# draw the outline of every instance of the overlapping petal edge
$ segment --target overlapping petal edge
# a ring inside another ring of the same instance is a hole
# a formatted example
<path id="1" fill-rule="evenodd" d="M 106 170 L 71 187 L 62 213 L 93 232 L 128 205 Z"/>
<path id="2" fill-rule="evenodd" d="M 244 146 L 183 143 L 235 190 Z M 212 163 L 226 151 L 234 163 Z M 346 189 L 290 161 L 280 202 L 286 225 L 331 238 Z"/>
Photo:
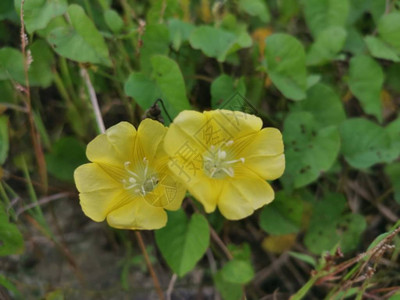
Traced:
<path id="1" fill-rule="evenodd" d="M 184 111 L 179 114 L 171 125 L 165 137 L 164 146 L 170 158 L 169 166 L 172 172 L 184 182 L 189 191 L 198 201 L 202 203 L 207 213 L 213 212 L 218 207 L 220 211 L 227 219 L 236 220 L 244 218 L 250 215 L 257 209 L 271 202 L 274 198 L 274 192 L 267 180 L 277 179 L 283 174 L 285 167 L 284 147 L 280 130 L 273 128 L 262 128 L 262 120 L 256 116 L 237 111 L 215 110 L 202 113 L 194 111 Z"/>
<path id="2" fill-rule="evenodd" d="M 177 210 L 180 206 L 186 191 L 185 187 L 178 182 L 167 166 L 168 157 L 163 148 L 163 139 L 167 130 L 163 125 L 147 118 L 139 126 L 137 132 L 134 126 L 126 122 L 122 122 L 109 128 L 105 133 L 98 136 L 88 144 L 86 154 L 91 163 L 85 164 L 77 168 L 74 173 L 74 178 L 79 194 L 80 202 L 83 212 L 94 221 L 100 222 L 106 219 L 110 226 L 123 229 L 157 229 L 165 226 L 167 219 L 166 210 Z"/>

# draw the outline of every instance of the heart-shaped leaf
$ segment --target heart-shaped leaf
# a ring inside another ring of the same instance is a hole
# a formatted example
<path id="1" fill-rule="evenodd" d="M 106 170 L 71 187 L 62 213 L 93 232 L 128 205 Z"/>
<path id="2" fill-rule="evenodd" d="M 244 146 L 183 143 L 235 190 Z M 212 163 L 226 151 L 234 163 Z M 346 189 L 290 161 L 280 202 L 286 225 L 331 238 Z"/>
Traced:
<path id="1" fill-rule="evenodd" d="M 168 221 L 167 226 L 156 231 L 155 235 L 157 244 L 164 258 L 173 271 L 180 276 L 184 276 L 187 272 L 191 271 L 206 251 L 209 245 L 209 226 L 207 221 L 201 214 L 193 214 L 189 221 L 183 209 L 177 211 L 168 213 Z"/>

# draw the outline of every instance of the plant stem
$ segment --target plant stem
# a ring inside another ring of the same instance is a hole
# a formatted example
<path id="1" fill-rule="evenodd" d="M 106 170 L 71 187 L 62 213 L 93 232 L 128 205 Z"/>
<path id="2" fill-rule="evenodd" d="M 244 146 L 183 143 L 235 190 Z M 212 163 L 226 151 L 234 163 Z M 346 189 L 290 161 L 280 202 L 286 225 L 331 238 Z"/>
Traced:
<path id="1" fill-rule="evenodd" d="M 160 285 L 159 281 L 155 272 L 150 261 L 146 248 L 141 235 L 139 231 L 135 231 L 136 237 L 138 241 L 140 247 L 150 273 L 154 283 L 158 296 L 160 300 L 165 300 L 165 298 Z"/>
<path id="2" fill-rule="evenodd" d="M 97 124 L 100 132 L 103 133 L 105 132 L 105 127 L 101 114 L 96 94 L 87 71 L 85 68 L 81 68 L 81 74 L 85 81 L 89 94 L 91 102 L 96 119 Z"/>
<path id="3" fill-rule="evenodd" d="M 38 166 L 39 170 L 39 173 L 44 192 L 47 192 L 48 183 L 47 180 L 47 175 L 46 164 L 44 156 L 41 145 L 39 136 L 36 130 L 34 118 L 32 110 L 31 102 L 30 87 L 28 71 L 30 62 L 29 63 L 30 58 L 26 51 L 27 41 L 27 37 L 25 33 L 24 14 L 24 0 L 21 1 L 20 15 L 21 29 L 20 33 L 21 43 L 21 51 L 23 56 L 23 60 L 25 81 L 25 90 L 26 96 L 25 101 L 30 127 L 30 133 Z"/>

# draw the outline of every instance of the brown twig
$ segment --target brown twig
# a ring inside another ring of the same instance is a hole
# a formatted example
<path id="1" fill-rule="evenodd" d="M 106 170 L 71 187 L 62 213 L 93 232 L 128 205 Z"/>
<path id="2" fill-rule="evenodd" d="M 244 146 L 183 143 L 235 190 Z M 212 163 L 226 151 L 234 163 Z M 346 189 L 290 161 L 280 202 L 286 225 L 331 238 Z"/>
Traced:
<path id="1" fill-rule="evenodd" d="M 222 240 L 221 240 L 219 236 L 211 226 L 209 226 L 212 239 L 216 242 L 221 249 L 230 261 L 231 260 L 233 259 L 233 256 Z"/>
<path id="2" fill-rule="evenodd" d="M 29 51 L 28 55 L 26 50 L 27 42 L 27 37 L 25 31 L 24 16 L 24 12 L 23 8 L 25 0 L 21 1 L 20 13 L 21 31 L 20 30 L 21 46 L 21 50 L 23 58 L 24 71 L 25 81 L 25 87 L 24 91 L 26 95 L 26 106 L 30 127 L 30 133 L 38 166 L 41 180 L 44 192 L 47 193 L 47 177 L 46 164 L 44 156 L 41 145 L 40 138 L 36 129 L 35 123 L 32 110 L 29 77 L 28 73 L 30 62 L 31 64 L 32 59 Z"/>
<path id="3" fill-rule="evenodd" d="M 141 235 L 139 231 L 135 231 L 135 234 L 144 257 L 149 271 L 154 283 L 158 296 L 160 300 L 165 300 L 165 298 L 160 285 L 159 281 L 150 261 L 144 242 Z"/>
<path id="4" fill-rule="evenodd" d="M 43 205 L 52 201 L 67 197 L 71 194 L 68 193 L 66 192 L 63 192 L 49 196 L 41 198 L 40 200 L 34 203 L 32 203 L 21 208 L 17 210 L 16 215 L 17 216 L 18 216 L 22 213 L 34 207 L 39 205 Z"/>

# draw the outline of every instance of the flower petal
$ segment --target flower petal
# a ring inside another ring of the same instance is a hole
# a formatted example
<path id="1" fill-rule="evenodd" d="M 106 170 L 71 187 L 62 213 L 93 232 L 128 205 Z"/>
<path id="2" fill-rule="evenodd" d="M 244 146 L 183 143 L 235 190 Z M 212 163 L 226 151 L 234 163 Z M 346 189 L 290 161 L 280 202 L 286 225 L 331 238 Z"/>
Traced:
<path id="1" fill-rule="evenodd" d="M 173 210 L 177 210 L 181 205 L 183 199 L 186 193 L 186 188 L 179 182 L 176 179 L 170 172 L 167 173 L 161 174 L 160 173 L 161 177 L 157 186 L 153 192 L 148 194 L 144 198 L 147 202 L 149 204 L 156 207 L 162 207 L 166 209 Z"/>
<path id="2" fill-rule="evenodd" d="M 213 120 L 218 126 L 222 131 L 228 134 L 236 139 L 260 131 L 263 125 L 262 121 L 259 117 L 239 111 L 223 110 L 213 110 L 204 112 L 208 120 Z"/>
<path id="3" fill-rule="evenodd" d="M 259 132 L 253 135 L 246 140 L 246 144 L 244 148 L 237 154 L 245 157 L 256 156 L 273 156 L 277 155 L 282 154 L 284 150 L 284 146 L 281 133 L 278 129 L 274 128 L 264 128 Z"/>
<path id="4" fill-rule="evenodd" d="M 165 226 L 167 221 L 167 215 L 163 208 L 157 208 L 152 206 L 148 204 L 142 198 L 138 198 L 134 201 L 132 201 L 121 207 L 113 211 L 107 216 L 107 220 L 108 224 L 112 227 L 123 229 L 146 229 L 144 230 L 158 229 Z"/>
<path id="5" fill-rule="evenodd" d="M 262 178 L 268 180 L 273 180 L 281 177 L 284 172 L 285 168 L 285 154 L 273 156 L 261 156 L 247 157 L 244 166 L 251 170 L 257 174 Z"/>
<path id="6" fill-rule="evenodd" d="M 202 176 L 200 179 L 191 181 L 186 185 L 190 193 L 203 205 L 206 212 L 209 213 L 213 212 L 215 209 L 222 190 L 225 183 L 225 181 L 212 179 L 205 176 Z"/>
<path id="7" fill-rule="evenodd" d="M 77 168 L 74 173 L 74 178 L 77 188 L 79 192 L 92 192 L 98 190 L 119 188 L 123 186 L 115 180 L 106 173 L 98 164 L 92 163 L 89 163 L 82 165 Z"/>
<path id="8" fill-rule="evenodd" d="M 105 133 L 98 136 L 88 144 L 86 154 L 89 160 L 101 164 L 119 166 L 126 161 L 131 161 L 136 137 L 136 130 L 133 125 L 127 122 L 121 122 L 109 128 Z"/>
<path id="9" fill-rule="evenodd" d="M 152 160 L 156 154 L 157 150 L 165 135 L 167 128 L 159 122 L 149 119 L 144 119 L 140 124 L 138 128 L 137 134 L 137 138 L 142 149 L 144 153 L 143 154 L 148 160 Z"/>
<path id="10" fill-rule="evenodd" d="M 202 113 L 194 111 L 182 111 L 174 120 L 174 121 L 170 126 L 166 134 L 164 141 L 164 148 L 169 156 L 174 156 L 181 152 L 187 144 L 191 149 L 192 148 L 197 152 L 202 152 L 205 150 L 205 146 L 202 143 L 202 129 L 206 124 L 206 117 Z"/>
<path id="11" fill-rule="evenodd" d="M 227 219 L 234 220 L 242 219 L 252 214 L 254 210 L 259 208 L 264 205 L 271 202 L 274 198 L 274 191 L 268 183 L 258 178 L 241 178 L 238 180 L 231 180 L 229 184 L 225 185 L 218 202 L 218 207 L 221 212 Z"/>
<path id="12" fill-rule="evenodd" d="M 126 193 L 125 193 L 119 189 L 103 189 L 95 191 L 80 193 L 79 196 L 80 200 L 80 204 L 85 215 L 97 222 L 103 221 L 109 212 L 123 204 L 127 202 Z"/>

